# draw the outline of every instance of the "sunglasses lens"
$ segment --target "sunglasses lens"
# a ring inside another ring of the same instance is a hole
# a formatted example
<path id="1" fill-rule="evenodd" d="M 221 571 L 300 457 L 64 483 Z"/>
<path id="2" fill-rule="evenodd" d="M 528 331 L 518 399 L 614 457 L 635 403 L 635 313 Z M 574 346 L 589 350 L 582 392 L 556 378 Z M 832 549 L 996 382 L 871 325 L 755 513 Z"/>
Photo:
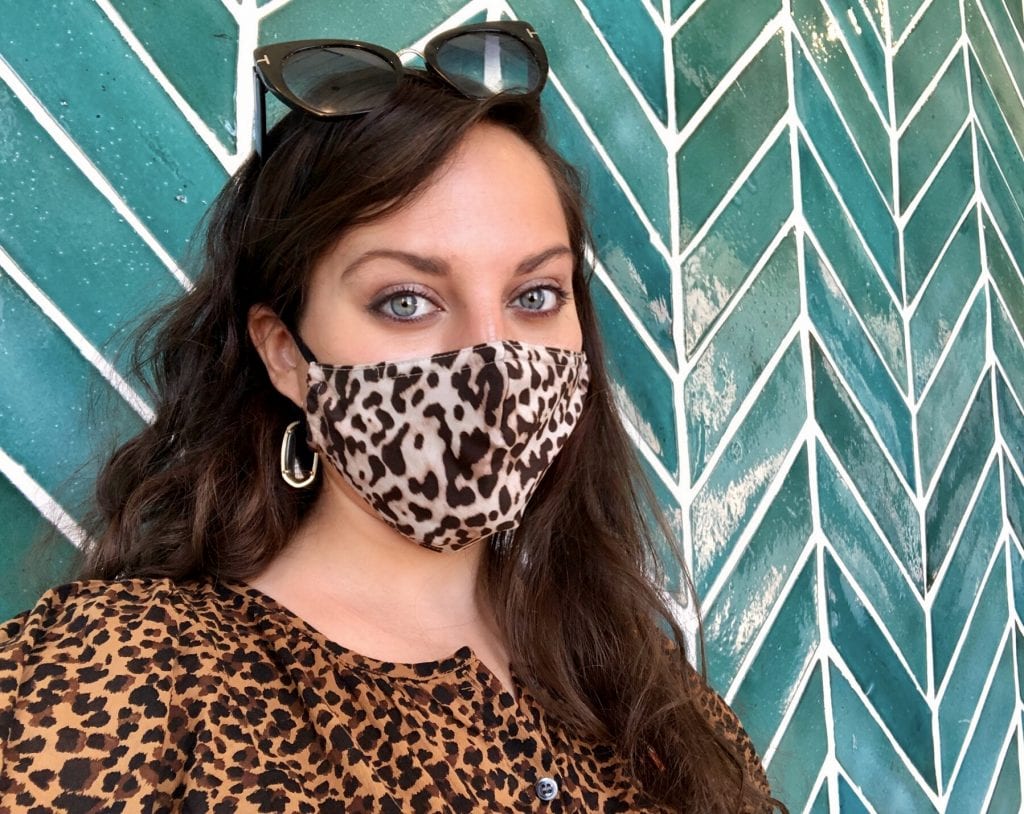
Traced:
<path id="1" fill-rule="evenodd" d="M 294 52 L 287 57 L 282 66 L 282 76 L 290 91 L 300 98 L 310 107 L 324 114 L 340 115 L 364 112 L 382 104 L 398 84 L 398 74 L 387 61 L 373 53 L 362 49 L 344 46 L 309 48 Z"/>
<path id="2" fill-rule="evenodd" d="M 530 49 L 518 39 L 507 34 L 492 32 L 474 32 L 460 35 L 446 41 L 437 49 L 436 60 L 438 67 L 467 96 L 483 98 L 502 92 L 525 94 L 536 90 L 542 80 L 540 67 Z"/>

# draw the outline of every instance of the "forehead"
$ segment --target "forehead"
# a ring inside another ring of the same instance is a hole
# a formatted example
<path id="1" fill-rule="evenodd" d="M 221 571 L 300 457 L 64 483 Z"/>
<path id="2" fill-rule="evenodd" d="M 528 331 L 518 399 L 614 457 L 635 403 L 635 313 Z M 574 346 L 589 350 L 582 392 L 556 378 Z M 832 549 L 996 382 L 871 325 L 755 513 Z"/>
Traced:
<path id="1" fill-rule="evenodd" d="M 523 139 L 506 128 L 490 124 L 474 126 L 440 170 L 410 202 L 393 213 L 346 232 L 325 259 L 325 264 L 333 267 L 365 251 L 388 248 L 441 258 L 453 264 L 501 266 L 505 258 L 513 266 L 521 257 L 560 243 L 568 245 L 569 236 L 565 217 L 555 181 L 540 155 Z"/>

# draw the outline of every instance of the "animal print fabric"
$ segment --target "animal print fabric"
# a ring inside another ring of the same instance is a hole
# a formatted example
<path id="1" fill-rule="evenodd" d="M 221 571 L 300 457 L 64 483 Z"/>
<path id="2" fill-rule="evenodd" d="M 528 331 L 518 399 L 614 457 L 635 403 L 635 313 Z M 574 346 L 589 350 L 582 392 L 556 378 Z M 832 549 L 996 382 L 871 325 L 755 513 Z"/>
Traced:
<path id="1" fill-rule="evenodd" d="M 654 812 L 608 745 L 580 742 L 560 730 L 516 679 L 516 697 L 465 646 L 445 659 L 415 664 L 388 663 L 361 656 L 332 642 L 268 596 L 246 585 L 204 579 L 182 583 L 163 580 L 78 581 L 48 591 L 35 606 L 0 627 L 0 811 L 5 812 L 413 812 Z M 756 755 L 734 716 L 710 689 L 706 701 L 722 728 L 738 740 L 759 783 L 767 783 Z M 543 777 L 555 781 L 558 793 L 548 802 L 539 799 L 536 785 Z"/>
<path id="2" fill-rule="evenodd" d="M 306 412 L 310 438 L 384 520 L 402 534 L 429 549 L 452 552 L 491 535 L 518 527 L 530 496 L 572 432 L 580 415 L 589 382 L 589 367 L 584 352 L 506 340 L 480 344 L 419 359 L 341 366 L 309 364 Z"/>

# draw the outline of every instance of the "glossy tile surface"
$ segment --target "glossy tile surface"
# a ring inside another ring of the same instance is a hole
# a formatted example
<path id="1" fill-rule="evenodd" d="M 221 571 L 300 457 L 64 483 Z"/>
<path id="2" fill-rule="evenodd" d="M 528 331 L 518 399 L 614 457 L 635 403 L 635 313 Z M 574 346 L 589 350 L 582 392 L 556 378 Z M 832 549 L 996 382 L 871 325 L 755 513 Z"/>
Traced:
<path id="1" fill-rule="evenodd" d="M 680 546 L 703 605 L 709 678 L 733 706 L 766 761 L 773 788 L 794 813 L 948 814 L 1016 811 L 1021 801 L 1024 565 L 1024 6 L 1014 0 L 512 0 L 508 3 L 326 0 L 13 3 L 0 2 L 0 450 L 0 544 L 7 559 L 0 606 L 13 614 L 68 568 L 69 543 L 45 557 L 34 545 L 46 510 L 78 519 L 95 473 L 94 448 L 114 433 L 127 438 L 145 423 L 126 399 L 142 389 L 116 351 L 137 317 L 182 292 L 198 271 L 185 258 L 202 213 L 250 148 L 252 93 L 246 55 L 255 44 L 336 35 L 401 49 L 450 26 L 490 18 L 527 18 L 544 42 L 552 70 L 542 100 L 551 142 L 581 173 L 592 242 L 592 292 L 610 369 L 610 398 L 623 418 L 674 538 L 651 541 L 666 562 L 664 590 L 677 602 L 686 582 L 669 549 Z M 285 110 L 273 99 L 271 122 Z"/>

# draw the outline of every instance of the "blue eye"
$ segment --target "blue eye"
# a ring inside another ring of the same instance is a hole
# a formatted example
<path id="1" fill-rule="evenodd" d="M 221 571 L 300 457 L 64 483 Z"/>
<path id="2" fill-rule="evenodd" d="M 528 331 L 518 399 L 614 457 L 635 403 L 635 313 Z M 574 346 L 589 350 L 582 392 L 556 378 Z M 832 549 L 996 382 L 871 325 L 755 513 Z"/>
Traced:
<path id="1" fill-rule="evenodd" d="M 390 298 L 387 301 L 390 311 L 397 316 L 402 317 L 410 317 L 416 314 L 418 295 L 409 292 L 405 292 Z"/>
<path id="2" fill-rule="evenodd" d="M 559 286 L 546 284 L 529 289 L 521 294 L 516 299 L 525 310 L 533 311 L 539 314 L 555 314 L 569 298 L 568 292 Z"/>

